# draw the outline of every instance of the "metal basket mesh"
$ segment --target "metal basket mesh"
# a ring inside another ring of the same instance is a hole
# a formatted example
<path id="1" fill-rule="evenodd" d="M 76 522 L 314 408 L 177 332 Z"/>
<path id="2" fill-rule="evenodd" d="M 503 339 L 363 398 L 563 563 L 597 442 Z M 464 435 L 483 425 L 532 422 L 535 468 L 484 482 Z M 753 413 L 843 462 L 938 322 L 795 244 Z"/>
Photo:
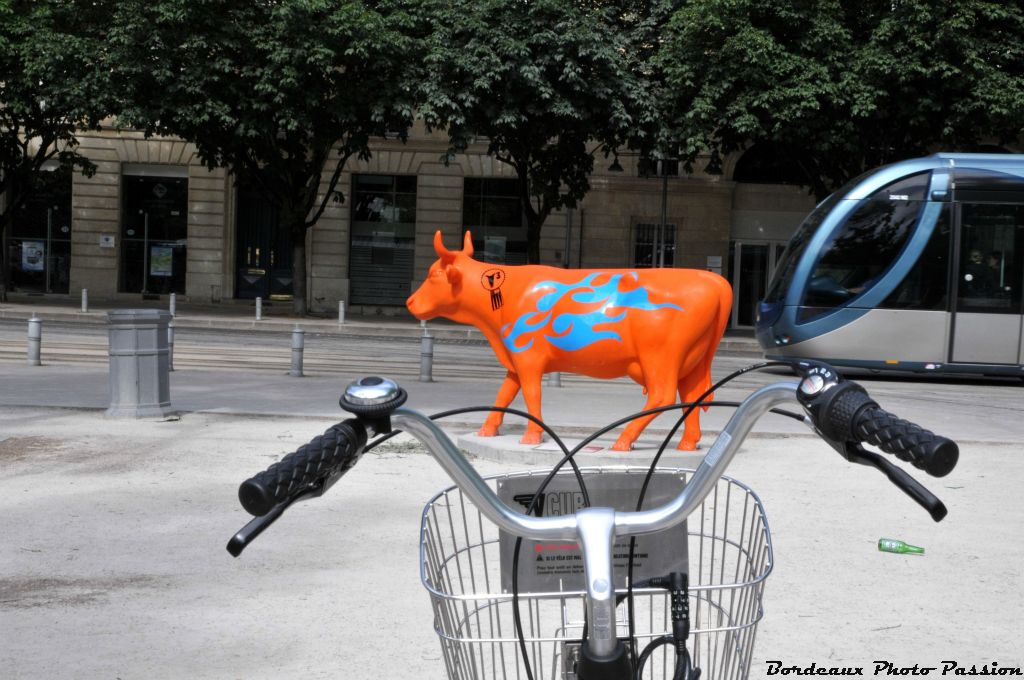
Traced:
<path id="1" fill-rule="evenodd" d="M 501 592 L 498 531 L 455 486 L 436 495 L 424 508 L 421 526 L 421 578 L 430 595 L 448 677 L 452 680 L 514 679 L 527 678 L 514 626 L 511 593 Z M 723 476 L 698 510 L 687 519 L 689 537 L 691 634 L 688 644 L 694 665 L 702 669 L 702 680 L 741 680 L 748 675 L 757 622 L 761 619 L 763 585 L 772 568 L 772 545 L 762 503 L 747 486 Z M 580 590 L 550 593 L 519 593 L 519 607 L 533 677 L 555 680 L 574 680 L 574 656 L 584 628 L 584 599 Z M 635 632 L 639 651 L 653 638 L 671 632 L 670 604 L 667 592 L 660 590 L 635 590 Z M 653 654 L 645 669 L 644 678 L 672 678 L 675 657 L 664 646 Z M 645 474 L 647 469 L 614 467 L 583 469 L 586 476 L 608 472 Z M 626 604 L 618 607 L 619 636 L 627 635 Z M 492 485 L 505 478 L 547 473 L 529 472 L 487 478 Z M 659 468 L 659 472 L 669 472 L 687 478 L 693 470 Z"/>

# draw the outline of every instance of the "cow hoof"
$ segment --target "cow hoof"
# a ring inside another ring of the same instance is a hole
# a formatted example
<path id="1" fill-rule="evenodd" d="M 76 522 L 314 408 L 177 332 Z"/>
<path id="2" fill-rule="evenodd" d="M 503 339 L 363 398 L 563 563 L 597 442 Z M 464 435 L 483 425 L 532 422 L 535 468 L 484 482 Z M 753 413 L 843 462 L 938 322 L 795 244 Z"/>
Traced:
<path id="1" fill-rule="evenodd" d="M 683 441 L 678 445 L 678 450 L 687 451 L 696 451 L 699 447 L 697 442 L 691 442 Z"/>
<path id="2" fill-rule="evenodd" d="M 633 449 L 632 442 L 617 441 L 610 448 L 610 450 L 619 451 L 630 451 Z"/>
<path id="3" fill-rule="evenodd" d="M 476 434 L 480 437 L 493 437 L 499 435 L 499 428 L 495 427 L 483 426 Z"/>
<path id="4" fill-rule="evenodd" d="M 519 442 L 524 445 L 536 445 L 542 443 L 542 433 L 534 433 L 526 432 Z"/>

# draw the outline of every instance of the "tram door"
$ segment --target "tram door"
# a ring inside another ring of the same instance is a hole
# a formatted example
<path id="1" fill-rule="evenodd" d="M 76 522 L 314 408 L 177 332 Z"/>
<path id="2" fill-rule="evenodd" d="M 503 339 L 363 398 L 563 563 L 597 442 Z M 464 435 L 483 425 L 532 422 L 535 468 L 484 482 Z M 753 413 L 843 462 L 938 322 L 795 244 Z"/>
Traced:
<path id="1" fill-rule="evenodd" d="M 1022 289 L 1024 285 L 1024 203 L 1009 203 L 958 203 L 959 231 L 953 333 L 952 362 L 997 364 L 1022 364 Z"/>

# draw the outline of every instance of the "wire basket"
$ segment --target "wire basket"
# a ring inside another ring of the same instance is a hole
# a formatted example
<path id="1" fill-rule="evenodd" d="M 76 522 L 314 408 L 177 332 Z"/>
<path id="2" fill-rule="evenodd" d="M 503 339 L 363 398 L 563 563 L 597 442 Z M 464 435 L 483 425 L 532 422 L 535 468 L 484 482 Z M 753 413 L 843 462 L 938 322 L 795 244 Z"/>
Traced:
<path id="1" fill-rule="evenodd" d="M 498 528 L 489 522 L 457 487 L 449 487 L 430 500 L 424 509 L 421 526 L 421 579 L 430 596 L 448 676 L 451 680 L 522 679 L 527 678 L 514 625 L 511 593 L 502 591 Z M 742 680 L 748 676 L 757 623 L 762 618 L 762 592 L 773 563 L 771 538 L 763 506 L 753 490 L 730 478 L 722 477 L 700 507 L 687 519 L 691 628 L 688 645 L 694 666 L 702 669 L 702 680 Z M 584 627 L 584 592 L 574 590 L 547 593 L 519 592 L 519 609 L 532 673 L 535 679 L 575 680 L 575 664 Z M 671 632 L 669 595 L 661 589 L 636 589 L 634 607 L 635 633 L 638 651 L 652 639 Z M 644 670 L 644 678 L 673 678 L 675 658 L 666 645 L 652 655 Z M 583 469 L 584 478 L 609 473 L 646 474 L 647 468 L 604 467 Z M 544 477 L 547 471 L 516 473 L 487 478 L 494 489 L 500 480 L 527 476 Z M 617 607 L 619 636 L 627 636 L 626 604 Z M 686 482 L 693 470 L 660 467 L 658 472 L 678 475 Z"/>

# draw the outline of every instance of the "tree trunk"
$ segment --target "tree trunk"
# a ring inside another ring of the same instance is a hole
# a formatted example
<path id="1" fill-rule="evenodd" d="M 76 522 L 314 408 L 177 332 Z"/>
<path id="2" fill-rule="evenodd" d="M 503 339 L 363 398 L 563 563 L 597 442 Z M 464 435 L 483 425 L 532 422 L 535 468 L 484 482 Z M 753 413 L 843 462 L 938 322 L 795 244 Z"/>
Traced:
<path id="1" fill-rule="evenodd" d="M 7 299 L 9 284 L 9 278 L 7 256 L 7 246 L 5 237 L 7 226 L 10 216 L 13 212 L 11 200 L 13 193 L 9 188 L 0 195 L 0 303 L 7 303 Z"/>
<path id="2" fill-rule="evenodd" d="M 4 237 L 5 229 L 0 228 L 0 303 L 5 303 L 9 300 L 7 298 L 8 286 L 8 269 L 7 262 L 6 243 Z"/>
<path id="3" fill-rule="evenodd" d="M 527 258 L 528 264 L 540 264 L 540 237 L 543 221 L 535 221 L 528 218 L 527 227 L 527 239 L 528 243 Z"/>

